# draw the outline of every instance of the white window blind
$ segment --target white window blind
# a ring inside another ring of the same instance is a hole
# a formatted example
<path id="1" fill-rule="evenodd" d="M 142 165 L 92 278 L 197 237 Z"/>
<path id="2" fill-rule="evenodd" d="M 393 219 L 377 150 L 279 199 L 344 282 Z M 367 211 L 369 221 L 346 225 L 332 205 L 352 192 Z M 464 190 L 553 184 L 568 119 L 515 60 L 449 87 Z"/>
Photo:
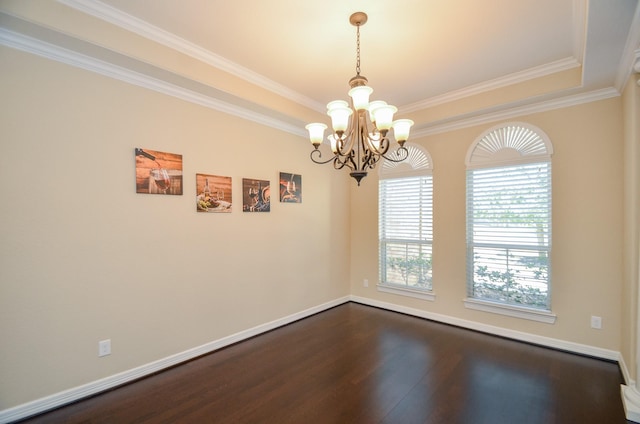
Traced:
<path id="1" fill-rule="evenodd" d="M 432 224 L 433 219 L 432 210 L 433 201 L 432 194 L 432 175 L 420 175 L 400 178 L 382 179 L 379 183 L 379 217 L 380 283 L 383 285 L 400 286 L 412 289 L 431 291 L 432 287 L 432 271 L 431 267 L 433 231 Z"/>
<path id="2" fill-rule="evenodd" d="M 548 310 L 550 306 L 551 194 L 551 165 L 549 161 L 535 163 L 480 169 L 467 170 L 467 270 L 468 294 L 472 298 Z"/>

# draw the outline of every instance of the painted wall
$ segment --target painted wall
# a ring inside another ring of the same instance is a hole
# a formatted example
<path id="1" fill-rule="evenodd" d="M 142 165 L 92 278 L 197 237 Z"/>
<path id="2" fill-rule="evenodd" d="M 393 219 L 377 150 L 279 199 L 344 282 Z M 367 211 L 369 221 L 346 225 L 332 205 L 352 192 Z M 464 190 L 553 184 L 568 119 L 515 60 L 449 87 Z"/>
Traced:
<path id="1" fill-rule="evenodd" d="M 374 283 L 364 288 L 363 279 L 378 282 L 377 238 L 377 174 L 369 175 L 360 188 L 352 190 L 352 262 L 351 289 L 353 295 L 475 323 L 616 351 L 620 348 L 623 229 L 623 165 L 622 104 L 620 97 L 521 117 L 512 120 L 533 124 L 548 134 L 554 147 L 552 162 L 553 193 L 552 276 L 552 311 L 558 316 L 554 325 L 467 309 L 462 301 L 466 296 L 465 264 L 465 156 L 470 146 L 481 133 L 497 123 L 473 127 L 411 140 L 425 147 L 431 155 L 434 163 L 434 209 L 433 288 L 436 295 L 435 302 L 378 292 Z M 602 316 L 602 330 L 590 329 L 590 315 Z"/>
<path id="2" fill-rule="evenodd" d="M 307 158 L 311 147 L 305 139 L 105 77 L 2 46 L 0 89 L 0 218 L 0 410 L 100 379 L 304 310 L 347 295 L 349 291 L 349 203 L 348 176 L 314 164 Z M 135 194 L 134 147 L 183 154 L 184 196 Z M 280 171 L 299 173 L 303 176 L 303 204 L 282 204 L 275 200 L 269 213 L 243 213 L 241 209 L 241 178 L 276 180 Z M 195 208 L 195 173 L 232 176 L 234 209 L 231 214 L 201 214 Z M 112 355 L 98 358 L 98 340 L 112 340 Z"/>
<path id="3" fill-rule="evenodd" d="M 146 364 L 348 295 L 409 307 L 476 323 L 618 351 L 633 368 L 635 343 L 626 337 L 638 330 L 628 320 L 635 317 L 637 308 L 628 264 L 630 239 L 626 239 L 629 182 L 638 175 L 625 170 L 626 151 L 638 141 L 637 86 L 632 109 L 627 96 L 513 119 L 536 125 L 548 134 L 553 144 L 553 311 L 559 318 L 551 325 L 465 309 L 465 154 L 475 138 L 494 123 L 411 140 L 426 147 L 434 160 L 434 289 L 437 300 L 430 302 L 377 292 L 377 177 L 374 171 L 357 188 L 345 173 L 313 164 L 308 159 L 310 145 L 305 139 L 115 80 L 1 46 L 0 51 L 0 195 L 0 411 Z M 103 22 L 65 9 L 56 2 L 34 3 L 10 0 L 1 6 L 33 21 L 168 69 L 305 122 L 317 120 L 316 113 L 230 76 Z M 183 154 L 184 162 L 184 196 L 136 195 L 133 148 L 138 147 Z M 303 204 L 295 205 L 273 204 L 270 214 L 242 214 L 239 199 L 242 177 L 275 180 L 279 171 L 303 174 Z M 233 176 L 235 211 L 224 215 L 195 213 L 195 172 Z M 111 338 L 113 354 L 98 359 L 97 341 Z M 589 329 L 590 315 L 603 317 L 603 330 Z M 623 131 L 622 117 L 633 121 L 631 135 Z"/>

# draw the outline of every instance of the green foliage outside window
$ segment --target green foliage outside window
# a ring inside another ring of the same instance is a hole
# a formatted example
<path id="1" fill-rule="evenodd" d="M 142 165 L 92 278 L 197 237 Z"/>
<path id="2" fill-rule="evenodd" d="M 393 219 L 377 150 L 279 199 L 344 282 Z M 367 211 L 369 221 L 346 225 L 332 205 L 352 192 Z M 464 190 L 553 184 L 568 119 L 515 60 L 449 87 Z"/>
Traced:
<path id="1" fill-rule="evenodd" d="M 391 270 L 400 274 L 402 277 L 404 284 L 418 286 L 416 287 L 430 288 L 431 282 L 432 258 L 428 255 L 419 254 L 421 255 L 410 257 L 392 257 L 387 259 L 387 263 Z"/>
<path id="2" fill-rule="evenodd" d="M 541 252 L 537 257 L 522 257 L 516 260 L 516 266 L 503 271 L 490 270 L 488 266 L 480 265 L 476 266 L 473 285 L 474 297 L 494 301 L 540 308 L 546 308 L 548 304 L 548 292 L 532 284 L 527 284 L 527 280 L 540 281 L 547 281 L 548 275 L 548 256 Z"/>

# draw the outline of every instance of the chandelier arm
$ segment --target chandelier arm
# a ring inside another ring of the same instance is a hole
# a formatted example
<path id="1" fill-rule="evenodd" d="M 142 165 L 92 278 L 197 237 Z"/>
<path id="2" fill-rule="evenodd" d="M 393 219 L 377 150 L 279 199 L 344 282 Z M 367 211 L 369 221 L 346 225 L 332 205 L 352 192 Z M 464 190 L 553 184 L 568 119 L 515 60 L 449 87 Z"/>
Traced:
<path id="1" fill-rule="evenodd" d="M 358 139 L 357 141 L 358 145 L 358 159 L 359 169 L 355 170 L 364 171 L 371 168 L 371 164 L 375 164 L 375 157 L 376 151 L 369 137 L 368 129 L 367 112 L 365 111 L 359 111 L 357 119 L 358 119 L 357 125 Z"/>
<path id="2" fill-rule="evenodd" d="M 369 151 L 365 159 L 366 164 L 368 164 L 370 168 L 373 168 L 378 161 L 379 161 L 380 155 L 378 154 L 374 154 L 373 152 Z"/>
<path id="3" fill-rule="evenodd" d="M 350 134 L 343 134 L 342 138 L 337 139 L 336 144 L 336 150 L 337 150 L 335 154 L 341 157 L 347 156 L 350 152 L 350 147 L 352 138 Z"/>
<path id="4" fill-rule="evenodd" d="M 363 119 L 364 133 L 364 138 L 369 149 L 375 154 L 383 155 L 387 152 L 390 146 L 390 141 L 388 137 L 383 135 L 377 128 L 374 122 L 370 122 L 365 116 Z M 368 128 L 369 122 L 371 126 L 371 133 Z M 377 143 L 378 147 L 375 147 Z"/>
<path id="5" fill-rule="evenodd" d="M 355 164 L 353 159 L 354 155 L 354 150 L 349 150 L 344 154 L 336 155 L 336 163 L 334 163 L 334 169 L 341 169 L 346 167 L 352 170 L 356 170 L 357 168 Z M 339 164 L 339 167 L 336 165 Z"/>
<path id="6" fill-rule="evenodd" d="M 379 155 L 370 155 L 367 160 L 367 161 L 364 167 L 363 165 L 363 170 L 370 169 L 374 169 L 376 165 L 380 160 L 381 156 Z"/>
<path id="7" fill-rule="evenodd" d="M 399 147 L 392 153 L 395 153 L 398 157 L 399 155 L 399 159 L 395 159 L 390 157 L 385 154 L 381 154 L 380 156 L 387 160 L 391 161 L 392 162 L 401 162 L 405 160 L 408 156 L 408 151 L 406 147 L 402 146 L 403 147 Z"/>
<path id="8" fill-rule="evenodd" d="M 320 150 L 315 149 L 311 151 L 310 156 L 311 159 L 314 163 L 319 164 L 326 164 L 337 159 L 337 156 L 335 155 L 324 161 L 315 159 L 314 156 L 316 156 L 321 159 L 322 155 L 322 154 Z"/>
<path id="9" fill-rule="evenodd" d="M 337 155 L 337 153 L 334 157 L 334 169 L 339 170 L 345 167 L 345 166 L 350 169 L 354 171 L 354 165 L 355 165 L 352 158 L 353 156 L 353 152 L 349 152 L 348 154 L 344 155 Z"/>
<path id="10" fill-rule="evenodd" d="M 371 150 L 372 154 L 381 155 L 385 154 L 388 151 L 390 143 L 386 137 L 382 137 L 378 140 L 369 136 L 366 140 L 368 148 Z M 376 148 L 376 142 L 379 145 Z"/>
<path id="11" fill-rule="evenodd" d="M 336 156 L 334 159 L 333 163 L 334 169 L 339 170 L 345 167 L 345 162 L 341 160 L 339 156 Z"/>
<path id="12" fill-rule="evenodd" d="M 382 137 L 382 138 L 380 142 L 380 148 L 378 149 L 380 154 L 383 155 L 387 153 L 391 145 L 391 142 L 388 137 Z"/>
<path id="13" fill-rule="evenodd" d="M 353 160 L 353 156 L 354 152 L 352 150 L 348 150 L 344 153 L 340 151 L 335 154 L 334 169 L 341 169 L 346 166 L 350 169 L 354 170 L 355 165 Z"/>
<path id="14" fill-rule="evenodd" d="M 355 129 L 353 120 L 351 118 L 346 131 L 343 133 L 341 138 L 338 138 L 334 132 L 334 136 L 337 140 L 336 144 L 337 148 L 337 151 L 340 156 L 347 156 L 352 151 L 353 147 Z"/>
<path id="15" fill-rule="evenodd" d="M 359 170 L 357 165 L 355 161 L 354 162 L 353 154 L 351 154 L 345 158 L 344 165 L 346 165 L 352 171 L 357 171 Z"/>

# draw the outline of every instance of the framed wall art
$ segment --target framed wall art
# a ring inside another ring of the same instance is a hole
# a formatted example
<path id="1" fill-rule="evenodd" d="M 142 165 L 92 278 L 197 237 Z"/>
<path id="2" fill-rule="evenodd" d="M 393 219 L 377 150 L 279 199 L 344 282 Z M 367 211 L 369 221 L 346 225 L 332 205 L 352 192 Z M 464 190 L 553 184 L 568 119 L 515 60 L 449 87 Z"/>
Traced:
<path id="1" fill-rule="evenodd" d="M 289 203 L 302 203 L 302 176 L 299 174 L 280 172 L 279 181 L 279 196 L 280 202 Z"/>
<path id="2" fill-rule="evenodd" d="M 242 182 L 243 204 L 243 212 L 270 212 L 270 202 L 271 198 L 270 191 L 270 182 L 266 180 L 249 179 L 243 178 Z"/>
<path id="3" fill-rule="evenodd" d="M 213 213 L 217 212 L 228 213 L 232 212 L 232 178 L 230 177 L 205 174 L 196 174 L 196 208 L 197 212 L 209 212 Z"/>
<path id="4" fill-rule="evenodd" d="M 174 195 L 183 195 L 182 155 L 178 154 L 162 152 L 148 149 L 135 148 L 136 180 L 136 193 Z"/>

